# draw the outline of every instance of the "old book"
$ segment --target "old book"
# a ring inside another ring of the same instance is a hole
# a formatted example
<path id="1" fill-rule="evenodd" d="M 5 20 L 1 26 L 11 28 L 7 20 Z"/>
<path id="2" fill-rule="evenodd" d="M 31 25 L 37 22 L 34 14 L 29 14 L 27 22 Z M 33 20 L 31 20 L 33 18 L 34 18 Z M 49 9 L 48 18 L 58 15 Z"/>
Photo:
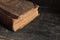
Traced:
<path id="1" fill-rule="evenodd" d="M 3 0 L 4 1 L 0 0 L 0 23 L 9 29 L 12 29 L 13 31 L 17 31 L 17 30 L 22 28 L 29 23 L 37 16 L 38 16 L 38 6 L 36 6 L 32 3 L 28 1 L 24 1 L 14 0 L 5 0 L 7 1 Z"/>

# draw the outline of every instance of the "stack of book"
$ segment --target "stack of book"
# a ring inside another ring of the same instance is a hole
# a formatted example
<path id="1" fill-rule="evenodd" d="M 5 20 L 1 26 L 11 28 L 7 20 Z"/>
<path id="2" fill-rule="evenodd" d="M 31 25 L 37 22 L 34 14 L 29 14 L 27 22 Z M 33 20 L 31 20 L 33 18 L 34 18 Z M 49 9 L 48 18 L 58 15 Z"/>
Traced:
<path id="1" fill-rule="evenodd" d="M 12 29 L 13 31 L 17 31 L 18 29 L 22 29 L 23 27 L 29 23 L 39 15 L 38 12 L 38 8 L 39 6 L 38 5 L 34 5 L 34 3 L 28 1 L 22 0 L 24 1 L 16 0 L 0 0 L 0 22 L 3 26 L 9 28 L 7 29 Z"/>

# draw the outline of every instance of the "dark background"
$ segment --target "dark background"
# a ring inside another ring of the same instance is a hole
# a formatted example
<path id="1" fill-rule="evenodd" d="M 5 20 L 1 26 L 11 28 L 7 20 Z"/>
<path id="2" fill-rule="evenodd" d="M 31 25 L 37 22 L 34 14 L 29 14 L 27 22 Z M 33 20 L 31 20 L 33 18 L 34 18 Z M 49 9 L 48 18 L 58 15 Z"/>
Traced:
<path id="1" fill-rule="evenodd" d="M 40 6 L 44 6 L 52 8 L 56 8 L 57 9 L 58 8 L 59 10 L 60 6 L 60 0 L 29 0 L 36 3 L 40 5 Z"/>

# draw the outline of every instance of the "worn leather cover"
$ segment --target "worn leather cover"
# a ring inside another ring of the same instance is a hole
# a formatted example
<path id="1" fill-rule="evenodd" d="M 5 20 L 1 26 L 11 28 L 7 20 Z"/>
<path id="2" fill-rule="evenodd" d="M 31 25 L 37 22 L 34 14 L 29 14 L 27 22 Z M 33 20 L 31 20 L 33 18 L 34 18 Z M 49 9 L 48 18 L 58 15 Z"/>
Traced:
<path id="1" fill-rule="evenodd" d="M 20 1 L 16 0 L 6 1 L 3 0 L 3 1 L 0 0 L 0 23 L 5 27 L 14 31 L 17 31 L 18 29 L 22 29 L 23 27 L 29 23 L 39 15 L 38 12 L 38 6 L 34 6 L 34 4 L 28 1 Z"/>
<path id="2" fill-rule="evenodd" d="M 25 12 L 27 12 L 27 11 L 32 9 L 33 7 L 34 9 L 34 4 L 28 1 L 23 1 L 19 0 L 21 1 L 17 0 L 0 0 L 0 8 L 5 9 L 3 10 L 10 12 L 8 13 L 4 13 L 12 17 L 16 16 L 14 17 L 16 18 L 18 17 Z"/>

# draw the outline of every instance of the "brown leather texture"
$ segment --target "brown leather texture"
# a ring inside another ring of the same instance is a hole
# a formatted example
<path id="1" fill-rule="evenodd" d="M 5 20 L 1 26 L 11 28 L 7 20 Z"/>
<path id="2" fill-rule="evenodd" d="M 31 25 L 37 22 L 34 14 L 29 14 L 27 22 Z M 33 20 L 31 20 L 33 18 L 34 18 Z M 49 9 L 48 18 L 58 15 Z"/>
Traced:
<path id="1" fill-rule="evenodd" d="M 18 17 L 22 14 L 28 11 L 28 10 L 32 10 L 30 9 L 34 8 L 34 4 L 28 1 L 24 1 L 14 0 L 0 0 L 0 7 L 5 10 L 9 12 L 10 13 L 7 13 L 7 14 L 11 16 L 12 13 L 12 16 L 16 15 L 14 16 Z M 6 13 L 5 13 L 5 14 L 6 14 Z"/>
<path id="2" fill-rule="evenodd" d="M 19 29 L 21 29 L 26 25 L 36 18 L 39 14 L 38 13 L 38 7 L 40 6 L 36 6 L 31 2 L 27 1 L 23 1 L 13 0 L 0 0 L 0 23 L 5 27 L 11 30 L 16 31 Z"/>

